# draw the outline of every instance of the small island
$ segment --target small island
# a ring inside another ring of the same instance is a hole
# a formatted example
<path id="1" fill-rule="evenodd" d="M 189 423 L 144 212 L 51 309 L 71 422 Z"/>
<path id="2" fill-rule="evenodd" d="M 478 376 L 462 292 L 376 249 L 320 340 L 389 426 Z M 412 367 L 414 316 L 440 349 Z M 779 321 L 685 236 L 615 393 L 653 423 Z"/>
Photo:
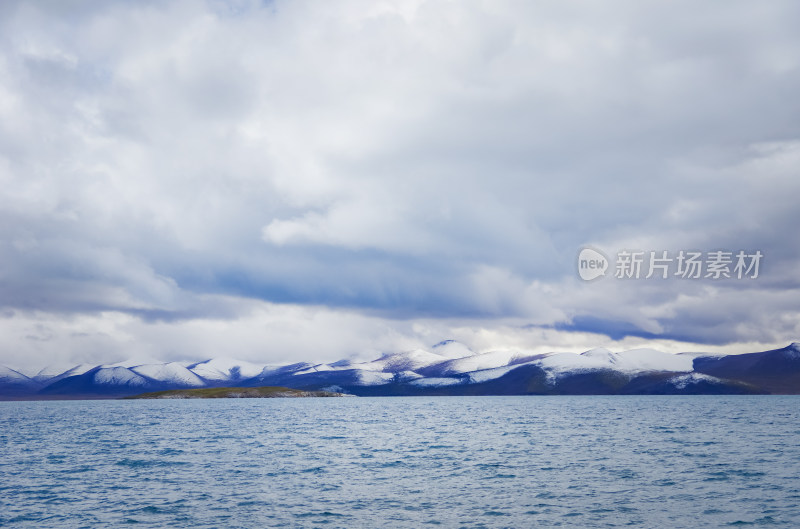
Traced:
<path id="1" fill-rule="evenodd" d="M 223 398 L 297 398 L 320 397 L 346 397 L 352 395 L 327 391 L 317 390 L 309 391 L 277 386 L 264 386 L 262 387 L 224 387 L 170 390 L 144 393 L 137 395 L 124 397 L 124 399 L 200 399 Z"/>

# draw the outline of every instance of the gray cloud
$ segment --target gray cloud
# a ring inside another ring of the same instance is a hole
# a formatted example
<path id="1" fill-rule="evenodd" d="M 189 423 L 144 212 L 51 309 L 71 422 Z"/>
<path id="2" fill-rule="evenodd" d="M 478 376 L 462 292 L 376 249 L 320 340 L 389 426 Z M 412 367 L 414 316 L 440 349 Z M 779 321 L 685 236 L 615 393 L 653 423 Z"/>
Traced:
<path id="1" fill-rule="evenodd" d="M 792 24 L 800 10 L 793 2 L 615 3 L 347 2 L 334 5 L 299 2 L 173 2 L 163 3 L 85 3 L 65 10 L 60 3 L 4 2 L 0 28 L 0 303 L 11 314 L 48 314 L 69 319 L 118 312 L 148 322 L 188 322 L 210 318 L 236 326 L 252 302 L 313 306 L 324 311 L 352 310 L 384 321 L 410 340 L 420 339 L 408 321 L 456 318 L 505 329 L 510 321 L 582 331 L 671 339 L 710 344 L 795 340 L 800 329 L 796 274 L 800 141 L 800 38 Z M 753 282 L 577 283 L 574 258 L 584 243 L 614 250 L 759 249 L 766 255 L 762 277 Z"/>

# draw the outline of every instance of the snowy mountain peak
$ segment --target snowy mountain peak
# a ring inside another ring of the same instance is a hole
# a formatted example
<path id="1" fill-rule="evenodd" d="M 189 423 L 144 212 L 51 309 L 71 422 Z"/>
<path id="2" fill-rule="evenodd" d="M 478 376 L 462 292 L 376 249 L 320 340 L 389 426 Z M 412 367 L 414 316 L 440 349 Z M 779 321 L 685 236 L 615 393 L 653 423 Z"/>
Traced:
<path id="1" fill-rule="evenodd" d="M 605 348 L 599 347 L 598 348 L 594 348 L 581 353 L 581 356 L 594 357 L 606 357 L 614 354 L 609 350 Z"/>
<path id="2" fill-rule="evenodd" d="M 137 374 L 156 381 L 191 387 L 200 387 L 205 386 L 205 382 L 194 373 L 181 364 L 174 362 L 163 364 L 154 364 L 142 365 L 131 368 L 131 371 Z"/>
<path id="3" fill-rule="evenodd" d="M 562 372 L 601 369 L 611 369 L 623 372 L 690 372 L 693 368 L 693 357 L 682 355 L 676 355 L 651 349 L 636 349 L 618 353 L 614 353 L 606 349 L 599 348 L 590 350 L 578 355 L 571 353 L 555 353 L 547 356 L 541 362 L 542 367 L 557 372 Z"/>
<path id="4" fill-rule="evenodd" d="M 146 386 L 147 380 L 140 375 L 125 367 L 117 366 L 115 367 L 102 367 L 95 372 L 93 378 L 95 383 L 103 385 L 126 386 Z"/>
<path id="5" fill-rule="evenodd" d="M 440 363 L 448 360 L 447 357 L 420 349 L 416 349 L 411 351 L 386 355 L 375 361 L 362 364 L 366 369 L 373 371 L 393 372 L 408 371 L 413 371 L 420 368 Z"/>
<path id="6" fill-rule="evenodd" d="M 25 375 L 13 369 L 4 366 L 0 366 L 0 378 L 3 382 L 26 383 L 31 382 L 31 379 Z"/>
<path id="7" fill-rule="evenodd" d="M 266 367 L 262 364 L 256 364 L 225 357 L 218 357 L 201 362 L 189 365 L 188 368 L 194 374 L 204 379 L 212 381 L 239 380 L 258 376 Z"/>
<path id="8" fill-rule="evenodd" d="M 662 371 L 689 372 L 693 370 L 693 359 L 688 356 L 674 354 L 646 348 L 641 348 L 622 352 L 618 354 L 622 364 L 626 369 L 634 371 Z"/>
<path id="9" fill-rule="evenodd" d="M 59 374 L 55 377 L 53 377 L 57 379 L 64 378 L 71 376 L 80 375 L 85 373 L 96 367 L 98 367 L 91 364 L 81 364 Z"/>
<path id="10" fill-rule="evenodd" d="M 52 364 L 40 370 L 32 377 L 34 380 L 41 381 L 46 381 L 54 378 L 61 374 L 72 370 L 76 368 L 76 366 L 71 366 L 63 364 Z"/>
<path id="11" fill-rule="evenodd" d="M 433 353 L 452 359 L 463 358 L 477 354 L 464 344 L 453 340 L 445 340 L 433 346 Z"/>
<path id="12" fill-rule="evenodd" d="M 784 355 L 789 358 L 800 358 L 800 343 L 796 342 L 792 342 L 792 344 L 787 347 L 785 351 Z"/>
<path id="13" fill-rule="evenodd" d="M 265 366 L 257 376 L 262 379 L 267 376 L 282 374 L 289 374 L 301 372 L 318 366 L 307 362 L 306 362 L 293 363 L 295 364 L 275 366 Z"/>
<path id="14" fill-rule="evenodd" d="M 617 354 L 605 348 L 595 348 L 580 354 L 580 356 L 605 363 L 612 366 L 620 362 Z"/>
<path id="15" fill-rule="evenodd" d="M 516 365 L 540 357 L 540 355 L 529 355 L 513 351 L 494 351 L 458 358 L 448 360 L 441 364 L 422 370 L 427 376 L 440 375 L 457 375 L 477 371 L 505 367 L 511 365 Z"/>

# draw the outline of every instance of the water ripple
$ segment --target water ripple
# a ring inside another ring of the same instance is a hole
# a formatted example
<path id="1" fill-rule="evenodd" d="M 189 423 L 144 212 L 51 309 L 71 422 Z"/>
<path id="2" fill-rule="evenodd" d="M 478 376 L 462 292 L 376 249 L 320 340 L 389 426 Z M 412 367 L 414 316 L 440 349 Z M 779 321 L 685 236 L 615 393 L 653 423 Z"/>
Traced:
<path id="1" fill-rule="evenodd" d="M 122 401 L 0 403 L 0 527 L 62 528 L 128 525 L 204 529 L 224 527 L 330 527 L 353 528 L 442 526 L 447 527 L 725 527 L 800 526 L 799 397 L 697 397 L 531 397 Z"/>

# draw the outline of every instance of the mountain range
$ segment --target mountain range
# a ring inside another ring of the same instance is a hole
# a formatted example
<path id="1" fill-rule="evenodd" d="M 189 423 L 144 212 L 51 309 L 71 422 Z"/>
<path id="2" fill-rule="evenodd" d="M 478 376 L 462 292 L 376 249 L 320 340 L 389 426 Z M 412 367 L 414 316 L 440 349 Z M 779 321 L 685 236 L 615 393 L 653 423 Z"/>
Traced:
<path id="1" fill-rule="evenodd" d="M 99 365 L 82 364 L 65 370 L 46 368 L 30 377 L 8 367 L 0 366 L 0 399 L 47 399 L 116 398 L 148 392 L 187 388 L 281 386 L 304 390 L 327 390 L 363 396 L 438 395 L 687 394 L 800 394 L 800 342 L 780 349 L 746 354 L 714 355 L 699 353 L 672 354 L 650 349 L 636 349 L 617 353 L 600 348 L 579 353 L 555 353 L 533 354 L 504 351 L 476 353 L 457 341 L 446 340 L 430 348 L 384 355 L 372 361 L 358 362 L 346 360 L 325 364 L 303 362 L 277 366 L 220 358 L 191 363 L 147 363 L 127 362 Z"/>

